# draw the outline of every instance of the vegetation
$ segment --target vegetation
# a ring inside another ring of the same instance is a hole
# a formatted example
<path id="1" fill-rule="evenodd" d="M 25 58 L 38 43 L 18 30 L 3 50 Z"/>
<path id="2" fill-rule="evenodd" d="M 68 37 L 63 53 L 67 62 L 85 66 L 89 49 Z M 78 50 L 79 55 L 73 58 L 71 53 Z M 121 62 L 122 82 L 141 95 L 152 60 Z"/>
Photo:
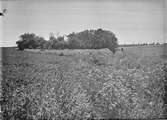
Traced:
<path id="1" fill-rule="evenodd" d="M 117 39 L 113 33 L 109 31 L 101 30 L 103 29 L 99 29 L 97 30 L 89 30 L 91 31 L 87 30 L 83 31 L 84 32 L 76 33 L 77 34 L 73 33 L 68 35 L 69 41 L 68 40 L 69 44 L 69 47 L 73 49 L 76 48 L 88 49 L 93 48 L 91 49 L 107 48 L 111 50 L 111 51 L 115 53 L 115 49 L 117 48 L 118 44 Z"/>
<path id="2" fill-rule="evenodd" d="M 43 38 L 39 37 L 32 33 L 26 33 L 20 36 L 21 40 L 20 40 L 16 42 L 19 49 L 20 50 L 24 50 L 25 48 L 34 49 L 38 48 L 45 49 L 94 49 L 107 48 L 111 50 L 111 51 L 115 53 L 118 43 L 117 39 L 113 33 L 112 32 L 100 29 L 96 30 L 87 30 L 77 33 L 72 33 L 68 35 L 67 34 L 68 40 L 66 41 L 64 40 L 64 36 L 57 36 L 57 38 L 52 34 L 50 34 L 50 36 L 49 41 L 44 40 Z"/>
<path id="3" fill-rule="evenodd" d="M 16 42 L 17 45 L 19 50 L 23 50 L 27 48 L 30 49 L 43 48 L 44 47 L 44 43 L 45 44 L 48 42 L 44 40 L 44 38 L 36 36 L 35 34 L 31 33 L 24 33 L 26 34 L 22 34 L 20 37 L 20 40 Z"/>
<path id="4" fill-rule="evenodd" d="M 137 46 L 158 46 L 163 45 L 158 42 L 157 43 L 153 42 L 151 43 L 145 43 L 131 44 L 122 44 L 118 46 L 123 47 Z"/>
<path id="5" fill-rule="evenodd" d="M 4 120 L 38 120 L 77 119 L 116 119 L 114 118 L 123 119 L 160 119 L 167 117 L 166 113 L 167 104 L 165 101 L 167 97 L 165 91 L 167 88 L 166 84 L 167 66 L 167 62 L 162 47 L 147 47 L 125 47 L 123 52 L 119 51 L 113 54 L 107 49 L 95 50 L 49 50 L 43 51 L 31 49 L 32 50 L 22 52 L 17 51 L 13 48 L 2 48 L 2 92 L 1 103 Z"/>

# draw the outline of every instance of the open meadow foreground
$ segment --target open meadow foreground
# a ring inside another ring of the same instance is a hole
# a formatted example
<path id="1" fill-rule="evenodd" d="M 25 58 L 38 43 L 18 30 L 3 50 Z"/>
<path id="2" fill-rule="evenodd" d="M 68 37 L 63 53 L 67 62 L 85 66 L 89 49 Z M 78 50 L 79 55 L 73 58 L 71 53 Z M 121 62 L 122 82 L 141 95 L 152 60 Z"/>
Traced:
<path id="1" fill-rule="evenodd" d="M 0 120 L 76 120 L 123 119 L 132 120 L 136 119 L 153 120 L 167 120 L 167 33 L 166 15 L 167 5 L 167 0 L 0 0 L 0 87 Z"/>
<path id="2" fill-rule="evenodd" d="M 61 50 L 41 50 L 27 49 L 23 51 L 19 51 L 15 48 L 2 48 L 1 67 L 2 72 L 1 73 L 2 79 L 1 86 L 2 88 L 1 93 L 1 112 L 3 115 L 4 120 L 42 120 L 73 119 L 116 119 L 159 119 L 166 118 L 166 114 L 165 110 L 166 106 L 165 102 L 166 98 L 165 89 L 167 89 L 166 78 L 165 74 L 167 71 L 167 65 L 165 47 L 161 45 L 157 46 L 144 46 L 124 47 L 124 51 L 118 51 L 114 54 L 107 49 L 93 50 L 67 50 L 69 49 Z"/>

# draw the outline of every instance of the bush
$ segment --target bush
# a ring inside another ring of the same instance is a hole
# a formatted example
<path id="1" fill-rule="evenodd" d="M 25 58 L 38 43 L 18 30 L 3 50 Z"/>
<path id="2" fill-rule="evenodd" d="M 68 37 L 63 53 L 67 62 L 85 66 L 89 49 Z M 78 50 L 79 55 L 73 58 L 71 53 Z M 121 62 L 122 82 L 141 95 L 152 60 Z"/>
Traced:
<path id="1" fill-rule="evenodd" d="M 62 52 L 58 55 L 60 56 L 64 56 L 63 52 Z"/>

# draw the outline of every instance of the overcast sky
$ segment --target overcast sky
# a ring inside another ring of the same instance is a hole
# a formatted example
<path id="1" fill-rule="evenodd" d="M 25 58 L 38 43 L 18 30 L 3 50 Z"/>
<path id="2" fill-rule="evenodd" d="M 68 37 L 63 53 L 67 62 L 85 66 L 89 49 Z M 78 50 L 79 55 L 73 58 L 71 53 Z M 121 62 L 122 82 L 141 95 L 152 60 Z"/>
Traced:
<path id="1" fill-rule="evenodd" d="M 167 30 L 166 32 L 165 15 L 165 5 L 166 0 L 0 0 L 0 9 L 7 8 L 8 12 L 5 17 L 0 17 L 0 46 L 14 46 L 20 35 L 26 32 L 34 33 L 47 39 L 48 39 L 50 31 L 55 34 L 59 33 L 60 35 L 67 34 L 74 32 L 79 32 L 88 29 L 96 29 L 100 28 L 111 31 L 116 34 L 119 43 L 124 43 L 159 42 L 165 42 Z"/>

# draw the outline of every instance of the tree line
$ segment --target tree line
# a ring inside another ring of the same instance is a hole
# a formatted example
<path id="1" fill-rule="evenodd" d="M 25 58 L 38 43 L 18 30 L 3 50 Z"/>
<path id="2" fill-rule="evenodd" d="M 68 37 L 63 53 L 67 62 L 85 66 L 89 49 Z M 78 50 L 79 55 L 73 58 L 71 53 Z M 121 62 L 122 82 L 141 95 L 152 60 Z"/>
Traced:
<path id="1" fill-rule="evenodd" d="M 111 51 L 115 53 L 116 49 L 118 46 L 118 41 L 115 35 L 115 34 L 110 31 L 99 29 L 95 30 L 87 30 L 80 32 L 76 33 L 74 32 L 67 35 L 67 39 L 65 39 L 65 36 L 59 36 L 55 37 L 54 34 L 50 34 L 49 39 L 50 40 L 46 40 L 42 37 L 40 37 L 36 35 L 33 33 L 25 33 L 21 35 L 20 36 L 20 41 L 19 39 L 16 43 L 19 50 L 30 49 L 94 49 L 107 48 L 111 50 Z"/>
<path id="2" fill-rule="evenodd" d="M 144 43 L 130 44 L 120 44 L 119 47 L 125 47 L 138 46 L 158 46 L 162 44 L 158 42 L 153 42 L 151 43 Z"/>

